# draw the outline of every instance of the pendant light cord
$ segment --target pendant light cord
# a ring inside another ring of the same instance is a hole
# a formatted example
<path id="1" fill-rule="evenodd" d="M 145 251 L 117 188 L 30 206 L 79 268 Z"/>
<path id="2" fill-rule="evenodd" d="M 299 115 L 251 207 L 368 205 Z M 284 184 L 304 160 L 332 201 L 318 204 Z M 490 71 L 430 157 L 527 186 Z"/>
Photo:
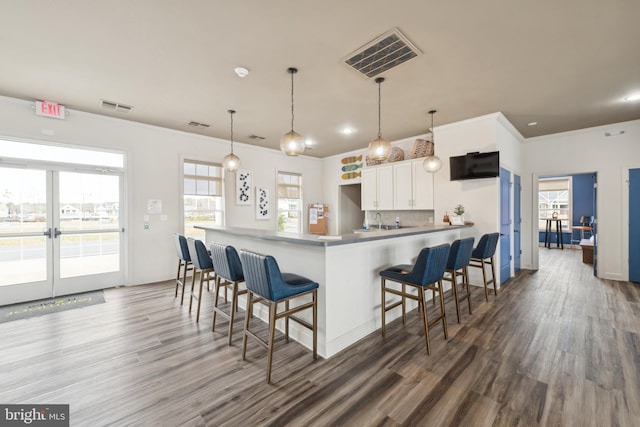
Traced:
<path id="1" fill-rule="evenodd" d="M 381 82 L 378 82 L 379 89 L 378 92 L 378 138 L 380 138 L 382 134 L 381 133 Z"/>
<path id="2" fill-rule="evenodd" d="M 233 154 L 233 145 L 234 141 L 233 134 L 233 114 L 236 112 L 232 110 L 229 110 L 230 116 L 230 129 L 231 147 L 231 154 Z"/>
<path id="3" fill-rule="evenodd" d="M 293 131 L 294 127 L 294 76 L 294 72 L 290 72 L 291 76 L 291 131 Z"/>

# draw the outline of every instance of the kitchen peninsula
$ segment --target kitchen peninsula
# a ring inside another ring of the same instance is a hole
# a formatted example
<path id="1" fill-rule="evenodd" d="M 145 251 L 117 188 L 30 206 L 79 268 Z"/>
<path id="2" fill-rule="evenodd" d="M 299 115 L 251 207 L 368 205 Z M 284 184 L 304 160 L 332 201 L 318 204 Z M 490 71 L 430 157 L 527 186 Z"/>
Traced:
<path id="1" fill-rule="evenodd" d="M 282 271 L 300 274 L 319 283 L 318 302 L 318 355 L 328 358 L 370 333 L 380 328 L 380 292 L 379 271 L 392 265 L 413 263 L 420 250 L 424 247 L 453 242 L 457 238 L 473 236 L 473 229 L 469 226 L 427 226 L 344 234 L 340 236 L 324 236 L 288 233 L 232 227 L 196 227 L 206 231 L 206 245 L 215 242 L 274 256 Z M 294 322 L 290 324 L 290 336 L 310 348 L 312 339 L 310 331 L 299 327 Z M 387 315 L 388 321 L 400 315 L 400 310 L 394 310 Z M 256 305 L 257 315 L 266 320 L 267 311 L 260 312 L 261 305 Z M 245 301 L 241 299 L 240 306 L 245 307 Z M 415 308 L 407 302 L 408 309 Z"/>

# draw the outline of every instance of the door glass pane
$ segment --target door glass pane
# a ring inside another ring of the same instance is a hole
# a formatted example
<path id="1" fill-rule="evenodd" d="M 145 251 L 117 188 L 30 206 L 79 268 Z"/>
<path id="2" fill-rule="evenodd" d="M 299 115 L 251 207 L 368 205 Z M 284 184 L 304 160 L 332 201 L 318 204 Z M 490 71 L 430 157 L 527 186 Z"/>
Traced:
<path id="1" fill-rule="evenodd" d="M 120 176 L 112 175 L 66 172 L 59 172 L 59 194 L 60 228 L 63 234 L 59 236 L 60 252 L 60 278 L 64 278 L 120 271 L 120 230 L 119 200 Z"/>
<path id="2" fill-rule="evenodd" d="M 5 285 L 42 281 L 47 280 L 47 238 L 43 236 L 20 236 L 20 234 L 35 233 L 42 233 L 46 228 L 46 172 L 41 170 L 33 170 L 9 168 L 2 167 L 0 173 L 0 286 Z"/>
<path id="3" fill-rule="evenodd" d="M 110 233 L 72 234 L 59 236 L 60 242 L 60 278 L 65 278 L 119 271 L 120 267 L 120 232 L 112 232 Z"/>

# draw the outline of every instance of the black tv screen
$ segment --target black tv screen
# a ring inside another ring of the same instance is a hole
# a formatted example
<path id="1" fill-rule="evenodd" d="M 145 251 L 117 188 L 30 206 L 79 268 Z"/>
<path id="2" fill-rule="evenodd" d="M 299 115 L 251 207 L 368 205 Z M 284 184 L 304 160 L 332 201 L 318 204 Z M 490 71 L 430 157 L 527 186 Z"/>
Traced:
<path id="1" fill-rule="evenodd" d="M 462 156 L 450 157 L 450 181 L 459 180 L 499 177 L 499 151 L 494 152 L 478 153 L 469 153 Z"/>

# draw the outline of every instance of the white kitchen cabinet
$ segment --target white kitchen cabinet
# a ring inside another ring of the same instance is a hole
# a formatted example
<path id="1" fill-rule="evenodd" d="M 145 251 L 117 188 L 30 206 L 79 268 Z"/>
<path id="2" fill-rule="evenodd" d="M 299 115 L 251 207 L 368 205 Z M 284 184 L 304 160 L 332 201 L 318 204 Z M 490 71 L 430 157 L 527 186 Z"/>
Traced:
<path id="1" fill-rule="evenodd" d="M 394 202 L 393 195 L 394 188 L 393 183 L 393 165 L 383 165 L 363 169 L 361 176 L 361 210 L 390 210 L 394 209 L 393 202 Z"/>
<path id="2" fill-rule="evenodd" d="M 422 165 L 423 159 L 417 159 L 409 161 L 400 162 L 393 165 L 394 181 L 394 210 L 430 210 L 434 209 L 433 196 L 433 174 L 425 171 Z"/>

